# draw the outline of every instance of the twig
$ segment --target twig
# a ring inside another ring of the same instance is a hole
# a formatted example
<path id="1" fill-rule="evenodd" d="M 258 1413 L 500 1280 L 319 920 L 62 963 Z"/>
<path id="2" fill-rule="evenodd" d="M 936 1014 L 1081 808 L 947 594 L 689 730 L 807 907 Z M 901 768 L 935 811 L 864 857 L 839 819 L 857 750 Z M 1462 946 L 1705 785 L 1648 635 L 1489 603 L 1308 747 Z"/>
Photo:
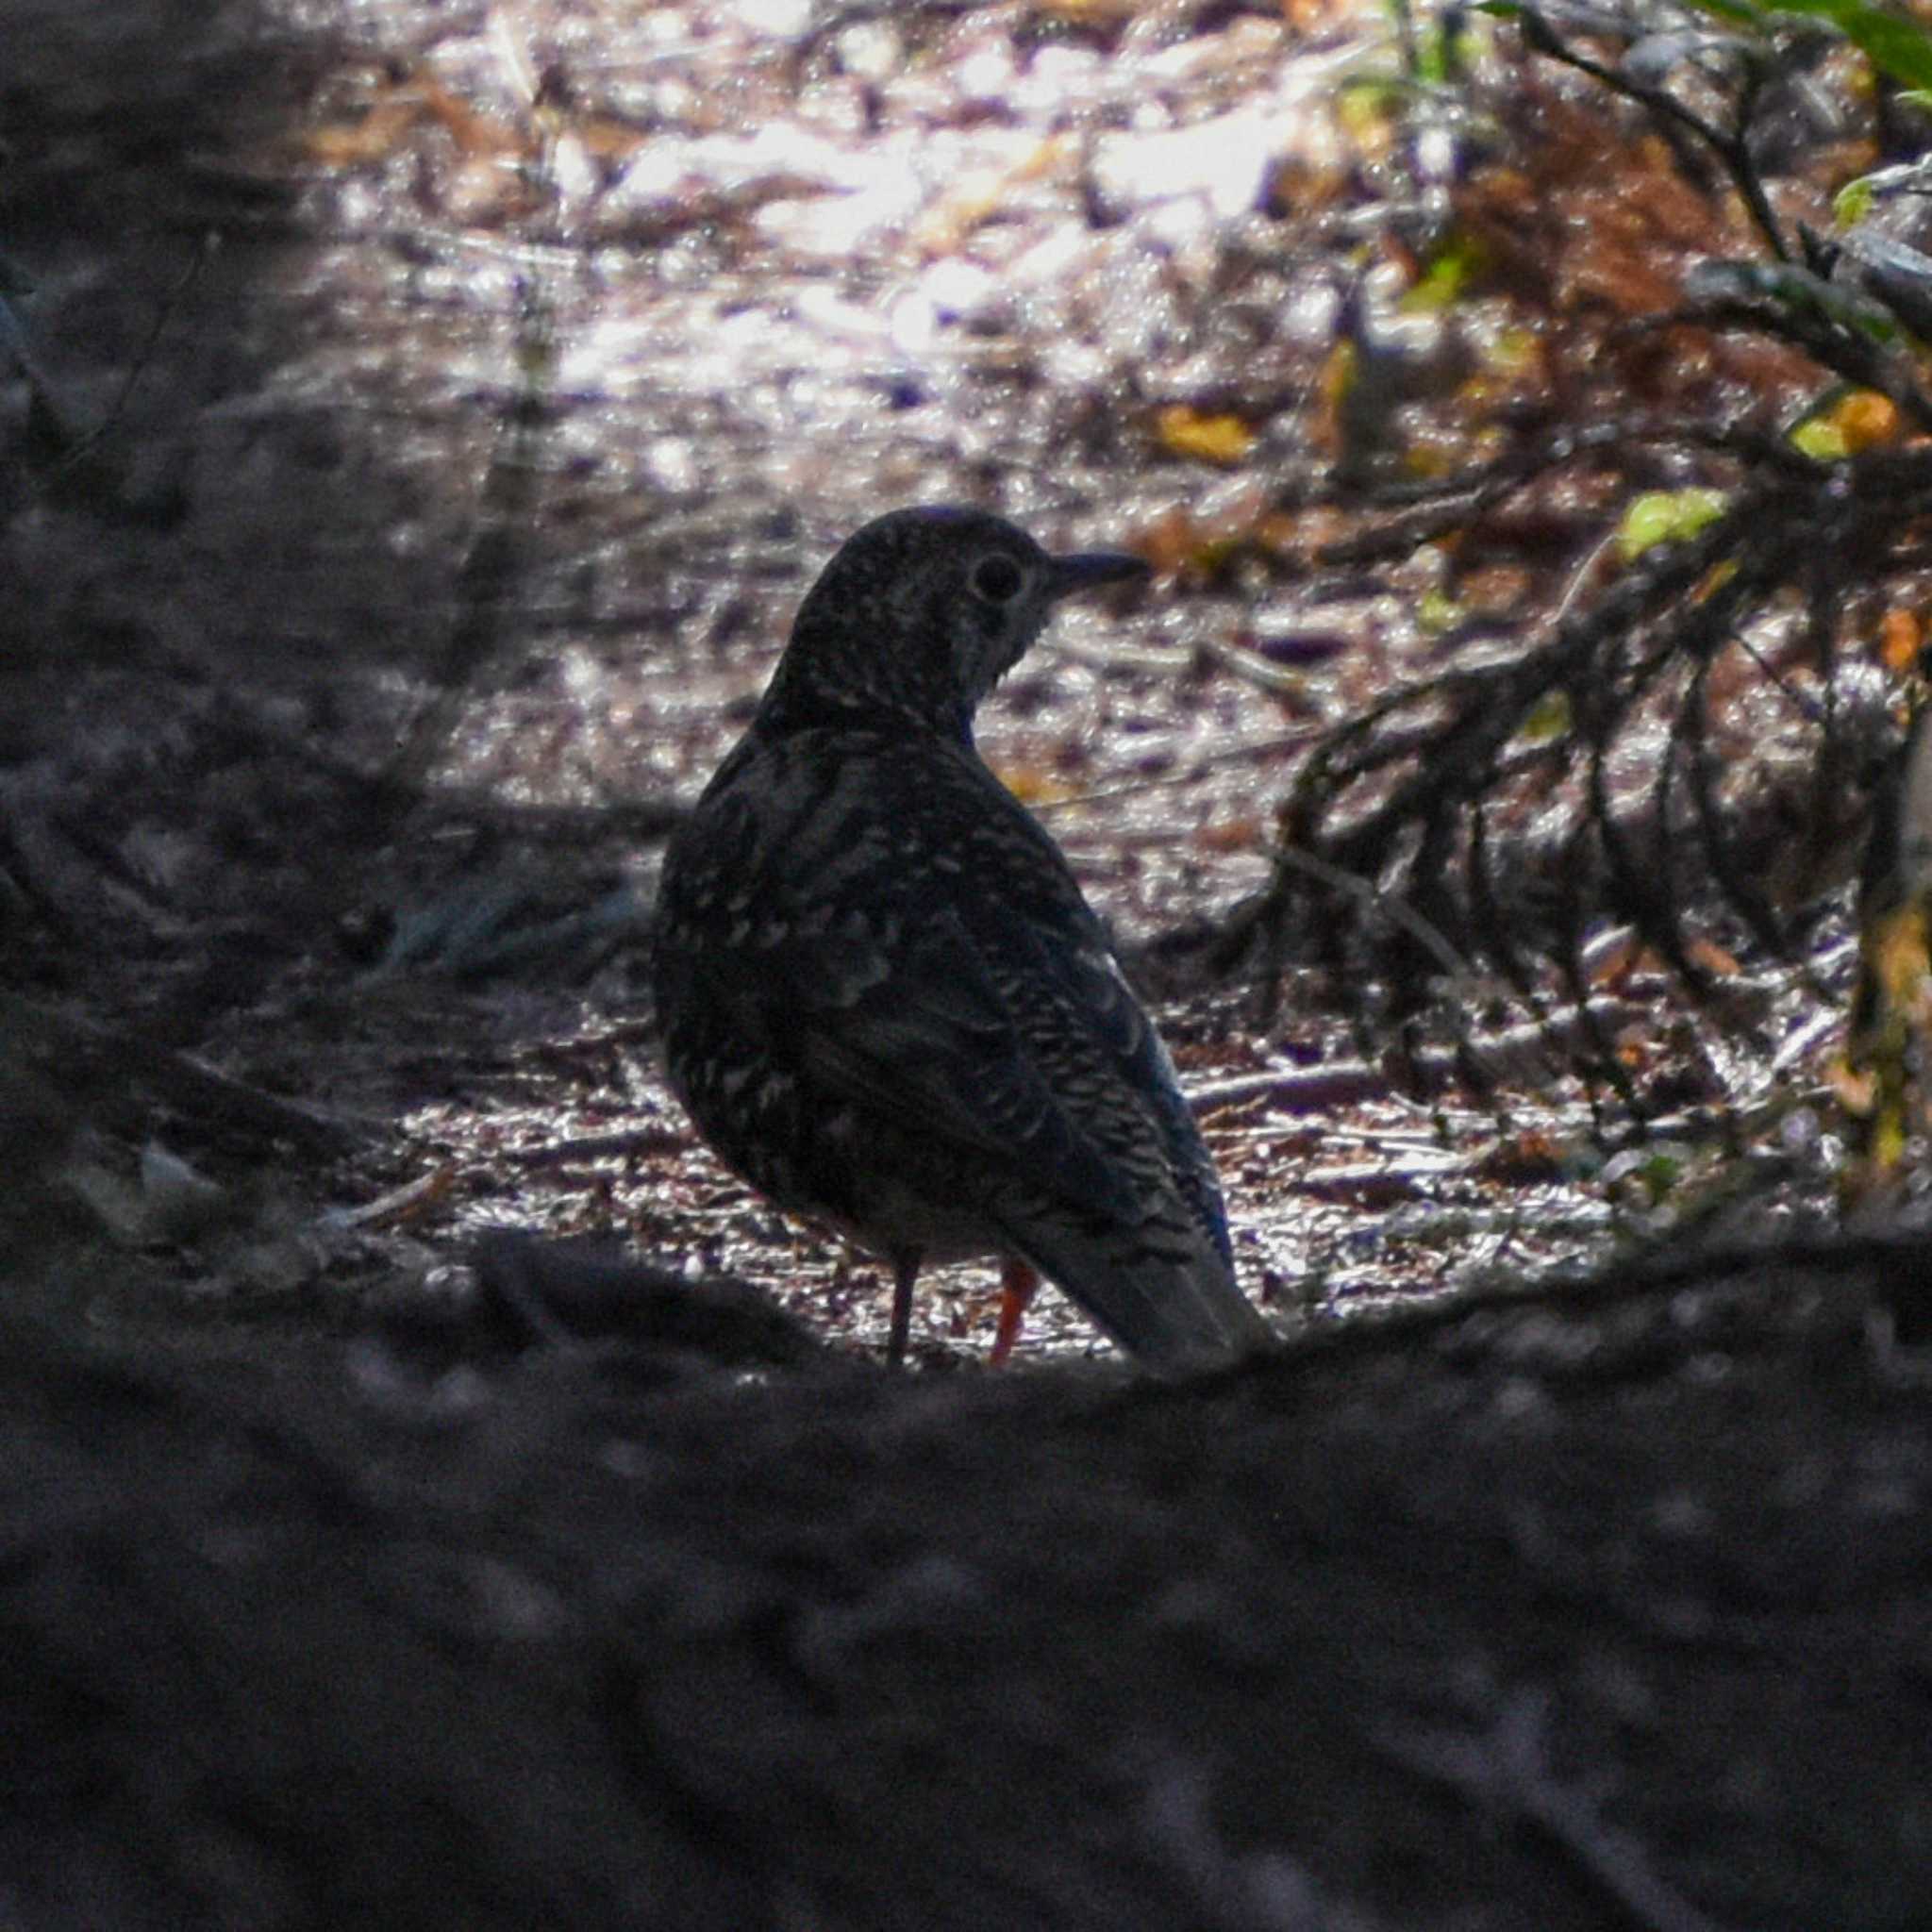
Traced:
<path id="1" fill-rule="evenodd" d="M 1458 1080 L 1464 1052 L 1476 1053 L 1486 1073 L 1496 1078 L 1535 1082 L 1550 1076 L 1552 1058 L 1574 1054 L 1591 1037 L 1590 1028 L 1610 1033 L 1649 1019 L 1651 1009 L 1629 1001 L 1606 997 L 1591 1000 L 1582 1012 L 1572 1008 L 1551 1018 L 1473 1038 L 1457 1048 L 1429 1049 L 1413 1056 L 1413 1061 L 1431 1083 Z M 1386 1070 L 1358 1059 L 1318 1066 L 1240 1074 L 1192 1088 L 1189 1098 L 1197 1116 L 1263 1098 L 1287 1112 L 1318 1112 L 1396 1093 L 1395 1084 Z"/>
<path id="2" fill-rule="evenodd" d="M 0 1027 L 14 1052 L 59 1075 L 61 1090 L 80 1103 L 104 1074 L 112 1072 L 131 1083 L 146 1086 L 167 1102 L 200 1119 L 229 1123 L 256 1134 L 288 1139 L 323 1151 L 341 1152 L 363 1142 L 375 1125 L 302 1102 L 285 1099 L 223 1073 L 191 1054 L 170 1048 L 138 1033 L 118 1030 L 9 994 L 0 994 Z"/>
<path id="3" fill-rule="evenodd" d="M 1665 89 L 1636 81 L 1569 46 L 1537 9 L 1525 6 L 1521 15 L 1524 40 L 1533 50 L 1592 77 L 1613 92 L 1678 125 L 1706 144 L 1727 171 L 1772 252 L 1781 261 L 1790 260 L 1790 252 L 1756 173 L 1746 136 L 1749 92 L 1739 115 L 1739 127 L 1727 132 L 1684 105 Z"/>
<path id="4" fill-rule="evenodd" d="M 1646 1932 L 1724 1932 L 1722 1927 L 1670 1888 L 1653 1870 L 1646 1849 L 1634 1836 L 1607 1822 L 1595 1801 L 1557 1776 L 1546 1749 L 1550 1696 L 1544 1690 L 1525 1688 L 1507 1697 L 1489 1732 L 1402 1734 L 1384 1728 L 1377 1739 L 1383 1749 L 1414 1772 L 1459 1791 L 1483 1807 L 1523 1818 L 1538 1827 L 1619 1906 L 1629 1924 Z"/>

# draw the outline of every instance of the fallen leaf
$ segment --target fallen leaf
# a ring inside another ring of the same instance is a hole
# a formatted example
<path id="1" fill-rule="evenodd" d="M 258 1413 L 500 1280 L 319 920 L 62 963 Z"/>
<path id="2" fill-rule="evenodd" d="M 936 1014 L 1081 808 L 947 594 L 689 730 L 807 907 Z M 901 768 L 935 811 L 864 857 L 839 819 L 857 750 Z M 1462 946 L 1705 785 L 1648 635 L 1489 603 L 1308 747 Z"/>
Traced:
<path id="1" fill-rule="evenodd" d="M 1685 541 L 1693 537 L 1723 514 L 1728 501 L 1726 492 L 1713 488 L 1698 487 L 1675 491 L 1642 492 L 1633 499 L 1625 510 L 1616 532 L 1617 548 L 1625 562 L 1633 561 L 1661 542 Z"/>
<path id="2" fill-rule="evenodd" d="M 1205 414 L 1184 405 L 1169 405 L 1158 411 L 1156 421 L 1157 435 L 1165 448 L 1173 454 L 1196 460 L 1226 465 L 1238 463 L 1251 451 L 1257 439 L 1255 433 L 1241 418 L 1231 413 Z"/>
<path id="3" fill-rule="evenodd" d="M 1879 625 L 1879 658 L 1885 668 L 1895 673 L 1905 673 L 1915 663 L 1924 641 L 1924 625 L 1917 613 L 1900 607 L 1892 607 L 1884 613 Z"/>
<path id="4" fill-rule="evenodd" d="M 1266 835 L 1259 818 L 1245 815 L 1214 822 L 1199 827 L 1194 834 L 1193 842 L 1197 849 L 1207 852 L 1224 854 L 1259 850 Z"/>

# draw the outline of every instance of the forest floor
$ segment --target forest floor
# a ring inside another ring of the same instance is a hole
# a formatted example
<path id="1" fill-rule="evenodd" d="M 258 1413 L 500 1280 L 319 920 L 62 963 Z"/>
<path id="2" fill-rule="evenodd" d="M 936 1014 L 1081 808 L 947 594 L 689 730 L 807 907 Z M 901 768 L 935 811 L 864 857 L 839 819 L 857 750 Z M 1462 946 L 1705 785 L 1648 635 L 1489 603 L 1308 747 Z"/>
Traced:
<path id="1" fill-rule="evenodd" d="M 1381 15 L 1349 8 L 949 7 L 829 11 L 750 5 L 519 14 L 390 6 L 312 23 L 240 7 L 163 58 L 131 11 L 56 31 L 23 74 L 5 240 L 35 291 L 18 304 L 51 398 L 99 443 L 20 476 L 6 535 L 9 983 L 348 1123 L 331 1163 L 280 1162 L 251 1123 L 175 1097 L 136 1135 L 33 1140 L 112 1244 L 172 1252 L 201 1306 L 352 1317 L 370 1283 L 450 1266 L 483 1228 L 598 1233 L 743 1275 L 859 1344 L 880 1337 L 879 1271 L 769 1211 L 698 1148 L 657 1072 L 642 945 L 662 836 L 741 728 L 805 585 L 846 533 L 899 503 L 985 502 L 1052 541 L 1137 546 L 1158 572 L 1132 607 L 1069 611 L 983 715 L 984 755 L 1053 829 L 1153 995 L 1224 1175 L 1243 1281 L 1290 1324 L 1604 1253 L 1774 1181 L 1780 1218 L 1827 1209 L 1840 1144 L 1824 1073 L 1856 964 L 1846 920 L 1861 822 L 1853 809 L 1790 839 L 1810 923 L 1799 960 L 1753 959 L 1724 913 L 1698 914 L 1697 957 L 1724 960 L 1724 1002 L 1698 1004 L 1615 917 L 1586 922 L 1581 958 L 1625 1091 L 1584 1067 L 1561 980 L 1513 988 L 1450 941 L 1428 1005 L 1396 1020 L 1306 931 L 1267 970 L 1209 960 L 1274 880 L 1281 811 L 1317 738 L 1404 684 L 1505 657 L 1591 580 L 1617 508 L 1572 478 L 1520 503 L 1476 544 L 1417 543 L 1354 569 L 1309 562 L 1365 526 L 1303 496 L 1337 468 L 1412 478 L 1522 422 L 1579 410 L 1577 317 L 1647 240 L 1659 283 L 1726 219 L 1684 191 L 1667 204 L 1641 126 L 1599 120 L 1498 46 L 1519 125 L 1451 130 L 1476 228 L 1539 158 L 1559 232 L 1594 224 L 1606 259 L 1559 259 L 1541 319 L 1507 263 L 1448 308 L 1421 305 L 1402 200 L 1431 187 L 1385 109 L 1398 57 Z M 1728 675 L 1712 726 L 1746 788 L 1810 770 L 1816 748 L 1789 682 Z M 982 1352 L 995 1298 L 985 1269 L 933 1273 L 915 1327 L 922 1355 Z M 1518 791 L 1488 828 L 1507 862 L 1581 808 L 1574 781 Z M 1791 383 L 1790 358 L 1716 347 L 1680 377 L 1698 397 Z M 1377 329 L 1386 401 L 1346 401 L 1335 346 L 1344 314 Z M 1619 745 L 1612 795 L 1639 808 L 1656 785 L 1669 725 L 1652 717 Z M 1084 1322 L 1047 1296 L 1026 1346 L 1054 1353 L 1094 1345 Z M 152 56 L 170 84 L 132 111 L 109 111 L 120 75 Z M 1887 728 L 1872 678 L 1852 662 L 1834 701 Z M 192 1168 L 175 1187 L 138 1167 L 143 1141 Z"/>

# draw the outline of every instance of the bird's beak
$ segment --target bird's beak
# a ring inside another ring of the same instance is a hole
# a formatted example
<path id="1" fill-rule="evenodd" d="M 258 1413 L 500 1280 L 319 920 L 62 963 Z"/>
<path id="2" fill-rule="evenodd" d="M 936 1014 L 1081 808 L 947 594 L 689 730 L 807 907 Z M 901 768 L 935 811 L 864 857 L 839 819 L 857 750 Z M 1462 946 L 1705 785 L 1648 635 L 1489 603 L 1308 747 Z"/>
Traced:
<path id="1" fill-rule="evenodd" d="M 1146 575 L 1150 566 L 1141 557 L 1120 552 L 1085 552 L 1054 557 L 1051 560 L 1051 572 L 1046 584 L 1046 598 L 1053 603 L 1065 596 L 1110 583 Z"/>

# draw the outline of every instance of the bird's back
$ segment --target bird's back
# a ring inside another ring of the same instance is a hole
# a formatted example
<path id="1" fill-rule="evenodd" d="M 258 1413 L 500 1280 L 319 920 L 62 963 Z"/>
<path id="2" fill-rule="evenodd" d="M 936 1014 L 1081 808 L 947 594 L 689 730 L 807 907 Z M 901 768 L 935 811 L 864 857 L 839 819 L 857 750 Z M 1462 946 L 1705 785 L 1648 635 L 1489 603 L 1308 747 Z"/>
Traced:
<path id="1" fill-rule="evenodd" d="M 1220 1189 L 1163 1046 L 1123 979 L 1111 946 L 1051 840 L 965 745 L 928 733 L 833 720 L 770 734 L 756 726 L 722 768 L 668 853 L 658 912 L 658 989 L 672 1081 L 724 1156 L 784 1207 L 831 1222 L 885 1253 L 1015 1253 L 1033 1262 L 1128 1351 L 1158 1369 L 1223 1358 L 1263 1339 L 1266 1327 L 1234 1284 Z"/>

